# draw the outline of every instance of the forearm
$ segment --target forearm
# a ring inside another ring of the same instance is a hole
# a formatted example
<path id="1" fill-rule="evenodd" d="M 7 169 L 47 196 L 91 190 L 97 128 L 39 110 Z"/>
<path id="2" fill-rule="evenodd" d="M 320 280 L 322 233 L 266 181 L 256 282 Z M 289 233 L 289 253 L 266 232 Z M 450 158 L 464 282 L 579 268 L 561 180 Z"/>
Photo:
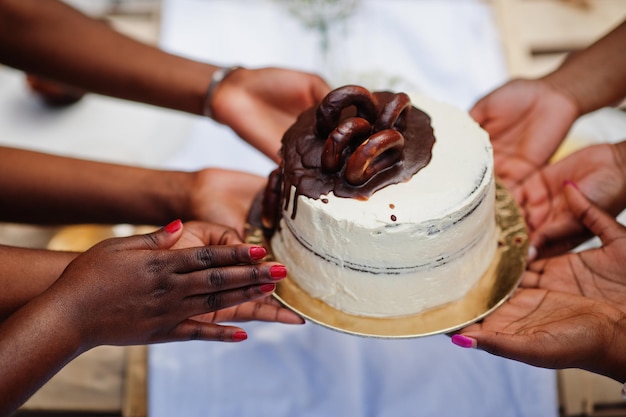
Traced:
<path id="1" fill-rule="evenodd" d="M 193 173 L 165 171 L 76 159 L 24 150 L 0 147 L 0 219 L 7 221 L 44 224 L 83 223 L 125 223 L 162 225 L 176 218 L 187 220 L 188 216 L 185 210 L 188 203 Z"/>
<path id="2" fill-rule="evenodd" d="M 62 252 L 11 247 L 0 245 L 0 263 L 2 267 L 0 271 L 0 323 L 31 300 L 41 294 L 53 284 L 67 266 L 77 255 L 76 253 Z"/>
<path id="3" fill-rule="evenodd" d="M 624 45 L 626 45 L 626 21 L 605 36 L 584 50 L 573 54 L 555 71 L 542 78 L 555 88 L 571 96 L 577 104 L 580 116 L 605 106 L 614 105 L 626 97 L 626 53 L 624 53 Z"/>
<path id="4" fill-rule="evenodd" d="M 16 68 L 51 78 L 91 91 L 120 98 L 138 101 L 197 114 L 201 114 L 205 94 L 215 67 L 166 53 L 156 48 L 136 41 L 116 32 L 105 24 L 92 19 L 58 1 L 22 0 L 0 0 L 0 61 Z"/>
<path id="5" fill-rule="evenodd" d="M 0 416 L 9 416 L 37 390 L 66 364 L 81 353 L 84 348 L 76 334 L 72 322 L 64 318 L 64 301 L 44 294 L 21 309 L 0 325 L 0 395 Z"/>

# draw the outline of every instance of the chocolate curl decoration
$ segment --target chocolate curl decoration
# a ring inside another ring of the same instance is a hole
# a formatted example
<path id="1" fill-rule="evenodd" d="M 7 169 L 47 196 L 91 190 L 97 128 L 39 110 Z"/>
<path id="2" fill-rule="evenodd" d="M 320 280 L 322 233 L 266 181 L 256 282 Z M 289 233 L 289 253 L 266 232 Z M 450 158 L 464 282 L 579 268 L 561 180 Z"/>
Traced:
<path id="1" fill-rule="evenodd" d="M 406 126 L 406 116 L 411 107 L 409 96 L 403 93 L 394 94 L 389 102 L 376 114 L 376 107 L 373 97 L 369 91 L 360 86 L 345 86 L 337 89 L 328 94 L 317 108 L 315 132 L 318 138 L 326 139 L 321 159 L 321 166 L 327 173 L 340 172 L 345 162 L 345 178 L 348 184 L 357 187 L 363 185 L 378 173 L 396 164 L 401 158 L 405 140 L 401 132 Z M 341 112 L 350 105 L 357 106 L 357 117 L 350 117 L 340 122 Z M 354 149 L 350 156 L 350 149 Z"/>
<path id="2" fill-rule="evenodd" d="M 409 96 L 404 93 L 398 93 L 393 95 L 392 99 L 383 107 L 379 113 L 376 121 L 374 125 L 374 133 L 386 129 L 395 129 L 401 131 L 406 128 L 406 124 L 407 114 L 411 107 L 411 102 Z"/>
<path id="3" fill-rule="evenodd" d="M 377 112 L 374 98 L 368 90 L 359 86 L 349 85 L 332 90 L 322 101 L 319 105 L 316 112 L 316 120 L 315 133 L 318 138 L 326 138 L 337 125 L 340 119 L 343 109 L 353 105 L 357 108 L 357 116 L 365 119 L 372 123 L 376 120 Z"/>
<path id="4" fill-rule="evenodd" d="M 404 136 L 398 131 L 391 129 L 386 129 L 372 135 L 359 146 L 350 157 L 346 165 L 345 175 L 348 183 L 355 186 L 362 185 L 378 173 L 394 165 L 400 158 L 404 145 Z"/>
<path id="5" fill-rule="evenodd" d="M 344 163 L 345 158 L 344 151 L 351 145 L 359 145 L 371 134 L 372 128 L 371 124 L 365 119 L 358 117 L 352 117 L 342 121 L 330 134 L 326 140 L 322 156 L 321 164 L 323 169 L 328 172 L 336 172 L 340 170 Z"/>

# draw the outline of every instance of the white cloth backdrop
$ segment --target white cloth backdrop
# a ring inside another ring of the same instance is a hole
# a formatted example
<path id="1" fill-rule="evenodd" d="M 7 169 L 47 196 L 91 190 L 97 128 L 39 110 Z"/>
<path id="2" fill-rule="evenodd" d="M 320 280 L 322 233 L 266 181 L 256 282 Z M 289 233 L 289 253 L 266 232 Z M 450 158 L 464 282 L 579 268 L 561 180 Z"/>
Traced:
<path id="1" fill-rule="evenodd" d="M 151 346 L 149 360 L 149 408 L 151 417 L 194 416 L 242 417 L 247 416 L 299 417 L 362 416 L 557 416 L 557 405 L 555 371 L 539 369 L 474 350 L 466 350 L 453 346 L 446 335 L 400 341 L 353 337 L 309 323 L 299 327 L 264 323 L 243 323 L 250 339 L 238 344 L 191 342 Z M 225 65 L 278 66 L 321 72 L 335 86 L 345 83 L 359 83 L 372 88 L 390 88 L 421 92 L 465 108 L 506 78 L 502 54 L 489 7 L 479 1 L 362 0 L 350 16 L 329 28 L 330 45 L 325 55 L 320 50 L 320 37 L 287 11 L 284 1 L 258 0 L 164 0 L 162 46 L 171 51 Z M 232 168 L 266 175 L 274 165 L 223 127 L 206 120 L 197 120 L 179 151 L 167 161 L 166 166 L 189 170 L 211 165 Z"/>

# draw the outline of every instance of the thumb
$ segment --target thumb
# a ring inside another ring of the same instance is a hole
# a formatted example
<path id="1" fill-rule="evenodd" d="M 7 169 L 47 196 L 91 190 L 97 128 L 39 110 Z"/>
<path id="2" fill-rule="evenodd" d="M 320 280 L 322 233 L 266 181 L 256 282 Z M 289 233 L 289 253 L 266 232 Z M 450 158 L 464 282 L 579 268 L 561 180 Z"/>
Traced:
<path id="1" fill-rule="evenodd" d="M 469 111 L 470 116 L 481 126 L 485 123 L 486 119 L 486 107 L 484 98 L 474 104 L 474 105 Z"/>
<path id="2" fill-rule="evenodd" d="M 159 229 L 150 233 L 115 239 L 110 239 L 110 242 L 117 242 L 116 245 L 122 245 L 120 249 L 129 250 L 143 250 L 148 249 L 152 250 L 161 249 L 169 249 L 179 240 L 182 235 L 183 225 L 182 221 L 178 219 Z"/>
<path id="3" fill-rule="evenodd" d="M 626 233 L 626 229 L 612 216 L 587 199 L 573 182 L 567 180 L 565 190 L 566 198 L 571 211 L 577 219 L 595 235 L 599 237 L 604 245 L 611 241 L 621 237 Z"/>

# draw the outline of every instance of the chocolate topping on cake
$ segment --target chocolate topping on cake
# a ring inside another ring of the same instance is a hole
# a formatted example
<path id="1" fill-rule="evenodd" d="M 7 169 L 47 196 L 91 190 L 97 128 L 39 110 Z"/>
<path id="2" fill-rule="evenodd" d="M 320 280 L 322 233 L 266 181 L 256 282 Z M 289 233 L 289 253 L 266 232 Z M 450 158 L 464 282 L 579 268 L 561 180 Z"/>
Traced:
<path id="1" fill-rule="evenodd" d="M 406 181 L 429 163 L 435 139 L 429 115 L 411 106 L 409 97 L 403 93 L 378 92 L 372 93 L 360 86 L 345 86 L 330 92 L 317 108 L 311 108 L 300 115 L 295 124 L 290 127 L 283 137 L 281 150 L 282 166 L 272 173 L 265 193 L 263 213 L 264 227 L 271 233 L 277 224 L 280 212 L 279 200 L 286 209 L 290 201 L 290 192 L 292 185 L 296 188 L 292 216 L 296 216 L 298 195 L 304 195 L 315 200 L 333 190 L 335 196 L 365 200 L 378 190 L 389 185 Z"/>

